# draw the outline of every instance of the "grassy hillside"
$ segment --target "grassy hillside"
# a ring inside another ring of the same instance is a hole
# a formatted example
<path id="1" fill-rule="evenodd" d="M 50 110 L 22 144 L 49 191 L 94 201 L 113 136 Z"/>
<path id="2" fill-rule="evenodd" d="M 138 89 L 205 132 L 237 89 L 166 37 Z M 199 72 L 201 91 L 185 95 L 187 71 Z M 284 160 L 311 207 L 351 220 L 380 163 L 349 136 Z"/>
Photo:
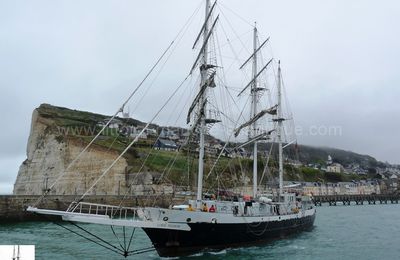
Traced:
<path id="1" fill-rule="evenodd" d="M 132 174 L 140 170 L 145 171 L 158 172 L 164 176 L 166 181 L 178 185 L 195 185 L 198 164 L 197 153 L 186 149 L 177 152 L 169 151 L 163 151 L 152 149 L 156 136 L 146 139 L 142 139 L 129 150 L 125 157 L 129 165 L 128 174 Z M 41 117 L 48 119 L 49 127 L 57 136 L 57 140 L 61 142 L 68 138 L 77 139 L 88 144 L 101 128 L 98 123 L 105 120 L 108 116 L 65 108 L 42 104 L 37 110 Z M 356 162 L 364 167 L 375 167 L 382 164 L 371 156 L 330 148 L 323 148 L 300 145 L 296 148 L 292 145 L 287 149 L 294 154 L 298 148 L 298 158 L 303 164 L 316 163 L 323 165 L 330 154 L 335 161 L 345 165 Z M 252 159 L 230 159 L 223 156 L 206 181 L 206 185 L 211 186 L 219 185 L 219 181 L 229 186 L 242 181 L 244 177 L 250 178 L 252 174 Z M 322 181 L 329 182 L 358 180 L 361 176 L 329 173 L 306 167 L 295 168 L 286 164 L 284 180 L 313 181 Z M 95 141 L 95 145 L 121 153 L 133 139 L 123 136 L 114 129 L 108 129 Z M 277 176 L 277 165 L 274 159 L 271 159 L 264 180 L 275 181 Z M 208 154 L 204 172 L 206 177 L 214 164 L 215 158 Z M 142 126 L 145 124 L 137 120 L 117 118 L 127 125 Z M 264 158 L 259 158 L 259 165 L 260 179 L 266 163 Z M 150 126 L 160 132 L 162 127 L 155 125 Z M 210 135 L 207 139 L 214 139 Z M 216 173 L 218 171 L 218 179 Z"/>

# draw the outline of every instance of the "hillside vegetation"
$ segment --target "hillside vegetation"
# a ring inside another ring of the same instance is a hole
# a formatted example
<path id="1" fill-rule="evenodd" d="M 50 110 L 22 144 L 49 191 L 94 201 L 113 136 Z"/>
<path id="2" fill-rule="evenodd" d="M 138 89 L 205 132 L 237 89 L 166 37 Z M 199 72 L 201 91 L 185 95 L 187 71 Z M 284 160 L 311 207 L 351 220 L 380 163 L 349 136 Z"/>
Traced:
<path id="1" fill-rule="evenodd" d="M 178 185 L 194 185 L 196 181 L 197 165 L 196 153 L 187 149 L 182 149 L 178 151 L 168 151 L 156 150 L 151 147 L 156 140 L 156 136 L 145 139 L 140 139 L 138 143 L 133 146 L 124 157 L 128 163 L 127 175 L 140 171 L 156 172 L 165 177 L 165 181 Z M 68 138 L 76 139 L 88 144 L 101 129 L 99 123 L 111 117 L 103 115 L 54 106 L 43 103 L 37 110 L 40 115 L 48 120 L 48 124 L 57 136 L 57 140 L 61 142 Z M 288 149 L 292 154 L 297 152 L 299 161 L 306 165 L 310 163 L 324 165 L 328 155 L 332 156 L 335 162 L 345 165 L 356 163 L 365 168 L 374 167 L 383 164 L 372 157 L 338 149 L 300 145 L 296 148 L 292 145 Z M 208 185 L 216 185 L 215 176 L 218 171 L 218 181 L 223 181 L 227 185 L 233 185 L 238 182 L 242 182 L 247 178 L 251 178 L 252 164 L 252 159 L 231 159 L 223 156 L 206 181 Z M 362 178 L 358 175 L 334 173 L 325 173 L 317 169 L 306 167 L 296 168 L 286 164 L 284 180 L 331 182 L 357 180 Z M 94 144 L 110 150 L 122 152 L 132 140 L 132 138 L 123 136 L 115 129 L 108 129 L 96 140 Z M 271 159 L 268 168 L 264 177 L 264 181 L 276 181 L 277 173 L 276 159 Z M 144 123 L 134 119 L 116 118 L 127 125 L 143 127 Z M 215 156 L 209 155 L 205 165 L 205 177 L 209 172 L 215 162 Z M 260 179 L 266 163 L 264 158 L 260 158 L 259 170 Z M 153 124 L 152 128 L 157 129 L 158 135 L 163 127 Z"/>

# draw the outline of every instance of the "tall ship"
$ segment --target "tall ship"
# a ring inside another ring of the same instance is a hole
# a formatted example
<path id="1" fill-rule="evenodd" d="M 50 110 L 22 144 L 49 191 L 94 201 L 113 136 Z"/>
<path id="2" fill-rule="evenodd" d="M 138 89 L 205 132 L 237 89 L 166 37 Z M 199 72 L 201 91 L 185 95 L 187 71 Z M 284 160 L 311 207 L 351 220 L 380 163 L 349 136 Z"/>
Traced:
<path id="1" fill-rule="evenodd" d="M 27 210 L 38 214 L 59 216 L 65 221 L 73 223 L 88 223 L 118 227 L 127 228 L 141 228 L 147 234 L 160 257 L 172 257 L 189 255 L 204 251 L 259 245 L 266 243 L 274 239 L 286 237 L 291 234 L 312 229 L 316 214 L 316 210 L 309 195 L 291 191 L 289 187 L 284 187 L 284 150 L 290 143 L 283 141 L 285 118 L 283 112 L 282 72 L 280 62 L 270 58 L 265 64 L 261 52 L 270 39 L 268 38 L 260 44 L 257 26 L 252 27 L 252 42 L 251 55 L 242 64 L 239 69 L 251 66 L 251 73 L 248 82 L 243 85 L 236 98 L 248 97 L 246 108 L 249 113 L 248 118 L 241 114 L 234 124 L 228 136 L 233 138 L 243 134 L 247 130 L 246 140 L 232 149 L 237 151 L 244 147 L 251 148 L 252 170 L 252 194 L 240 194 L 220 189 L 204 190 L 204 177 L 214 178 L 211 174 L 227 147 L 226 141 L 207 175 L 204 164 L 206 153 L 205 139 L 211 126 L 220 122 L 218 118 L 210 116 L 210 93 L 217 85 L 218 73 L 225 68 L 216 63 L 211 51 L 216 48 L 210 42 L 214 38 L 219 17 L 216 13 L 218 4 L 205 0 L 205 18 L 194 44 L 199 51 L 190 70 L 190 75 L 195 72 L 199 72 L 198 90 L 193 99 L 187 113 L 187 122 L 190 126 L 188 141 L 192 138 L 195 142 L 198 160 L 196 196 L 185 203 L 164 208 L 156 207 L 126 207 L 119 205 L 107 205 L 85 202 L 84 198 L 97 183 L 113 166 L 137 141 L 138 137 L 130 143 L 113 164 L 100 173 L 98 178 L 84 195 L 70 204 L 66 211 L 44 209 L 32 204 Z M 267 142 L 277 146 L 277 166 L 278 174 L 277 185 L 273 188 L 267 189 L 259 183 L 259 160 L 267 158 L 271 154 L 258 152 L 261 145 Z M 270 107 L 265 107 L 260 101 L 260 97 L 268 90 L 268 86 L 262 82 L 263 74 L 274 65 L 278 66 L 274 76 L 276 94 L 270 97 Z M 116 250 L 124 256 L 146 252 L 152 249 L 130 250 L 126 246 L 119 250 L 107 245 L 112 250 Z M 109 121 L 102 130 L 118 115 L 119 110 Z M 66 174 L 67 170 L 57 178 L 55 183 Z M 153 118 L 142 131 L 146 129 L 153 122 Z M 81 153 L 85 152 L 92 142 Z M 98 238 L 99 243 L 105 242 Z M 262 122 L 269 122 L 268 126 Z"/>

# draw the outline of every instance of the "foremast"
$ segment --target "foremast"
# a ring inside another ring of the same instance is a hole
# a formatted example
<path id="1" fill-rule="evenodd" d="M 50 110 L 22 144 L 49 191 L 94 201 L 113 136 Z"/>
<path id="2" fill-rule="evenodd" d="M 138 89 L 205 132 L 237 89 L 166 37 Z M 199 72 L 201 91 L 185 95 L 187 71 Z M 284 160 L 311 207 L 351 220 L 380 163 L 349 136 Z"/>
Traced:
<path id="1" fill-rule="evenodd" d="M 203 180 L 204 164 L 204 152 L 205 141 L 204 143 L 206 129 L 205 124 L 205 112 L 204 114 L 206 104 L 205 104 L 207 93 L 206 89 L 202 95 L 201 95 L 199 104 L 199 109 L 198 114 L 200 122 L 199 131 L 199 151 L 198 170 L 197 193 L 197 207 L 200 208 L 202 203 L 199 203 L 202 199 Z M 209 15 L 210 1 L 206 0 L 205 15 L 205 20 L 203 34 L 203 44 L 204 48 L 202 50 L 202 60 L 200 68 L 201 86 L 205 85 L 207 78 L 207 70 L 201 68 L 207 64 L 208 41 L 207 37 L 208 31 L 208 23 L 207 19 Z"/>
<path id="2" fill-rule="evenodd" d="M 203 177 L 204 169 L 205 145 L 205 137 L 207 130 L 207 124 L 219 122 L 219 120 L 211 119 L 206 119 L 207 95 L 209 87 L 215 87 L 214 77 L 216 73 L 215 69 L 216 65 L 207 63 L 209 59 L 208 54 L 208 42 L 214 30 L 218 17 L 214 20 L 212 16 L 212 13 L 216 5 L 216 1 L 211 7 L 210 0 L 206 0 L 205 11 L 205 21 L 194 43 L 193 48 L 195 48 L 201 37 L 203 40 L 199 53 L 191 69 L 190 74 L 198 66 L 200 70 L 200 89 L 189 109 L 187 119 L 187 123 L 189 123 L 193 112 L 197 107 L 197 112 L 192 127 L 192 131 L 198 130 L 199 134 L 199 151 L 198 166 L 197 189 L 197 194 L 196 198 L 197 202 L 197 209 L 202 206 Z"/>

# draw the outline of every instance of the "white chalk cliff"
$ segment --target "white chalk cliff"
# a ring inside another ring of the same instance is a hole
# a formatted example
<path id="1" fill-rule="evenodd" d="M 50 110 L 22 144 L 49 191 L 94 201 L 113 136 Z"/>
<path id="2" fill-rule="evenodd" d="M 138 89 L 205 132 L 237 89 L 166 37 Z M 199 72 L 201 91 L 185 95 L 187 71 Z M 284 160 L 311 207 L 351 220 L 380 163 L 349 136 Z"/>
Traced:
<path id="1" fill-rule="evenodd" d="M 27 147 L 27 158 L 20 167 L 14 187 L 14 195 L 36 195 L 41 194 L 52 185 L 57 178 L 86 146 L 90 136 L 70 135 L 65 129 L 79 126 L 79 117 L 83 118 L 84 124 L 95 127 L 96 121 L 105 116 L 61 108 L 44 104 L 33 111 L 30 134 Z M 92 145 L 79 161 L 70 168 L 51 190 L 50 194 L 67 195 L 83 194 L 101 174 L 118 156 L 120 151 L 99 145 Z M 122 157 L 88 194 L 102 195 L 125 195 L 132 174 L 128 174 L 128 157 Z M 171 188 L 164 185 L 152 185 L 149 173 L 141 173 L 141 183 L 136 180 L 133 190 L 136 194 L 144 194 L 148 191 L 171 193 Z"/>

